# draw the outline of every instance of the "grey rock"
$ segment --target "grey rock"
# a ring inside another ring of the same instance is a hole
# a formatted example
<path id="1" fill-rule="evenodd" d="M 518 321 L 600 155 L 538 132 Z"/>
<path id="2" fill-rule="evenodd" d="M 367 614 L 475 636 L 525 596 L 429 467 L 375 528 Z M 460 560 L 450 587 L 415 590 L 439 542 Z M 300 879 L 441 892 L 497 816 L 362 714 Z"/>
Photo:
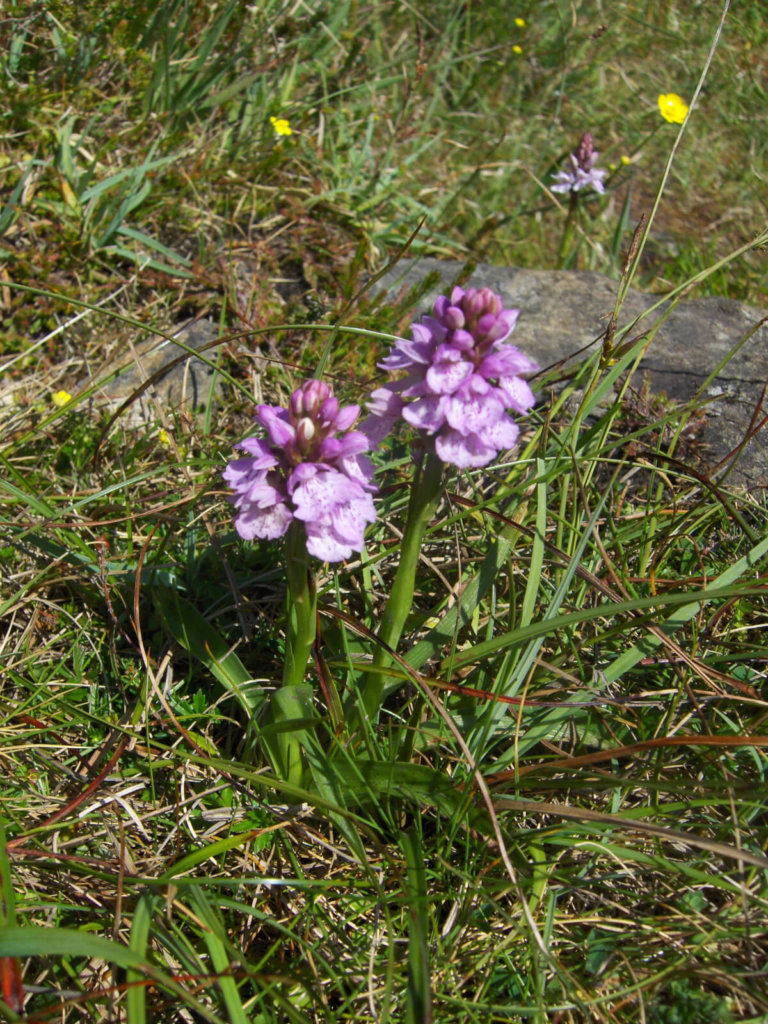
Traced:
<path id="1" fill-rule="evenodd" d="M 768 414 L 768 400 L 761 405 L 768 376 L 768 316 L 738 301 L 715 297 L 681 300 L 671 309 L 667 301 L 649 313 L 660 301 L 659 297 L 630 289 L 619 313 L 617 341 L 626 329 L 626 341 L 647 333 L 664 317 L 639 366 L 640 379 L 647 374 L 652 389 L 682 403 L 700 397 L 706 415 L 701 446 L 715 480 L 728 469 L 728 458 Z M 582 360 L 599 348 L 616 303 L 618 282 L 593 272 L 528 270 L 479 264 L 467 282 L 476 287 L 486 286 L 501 294 L 506 306 L 521 309 L 512 341 L 544 367 L 570 360 Z M 433 259 L 403 260 L 372 287 L 392 295 L 421 282 L 428 273 L 438 271 L 443 283 L 423 299 L 425 313 L 436 295 L 446 291 L 463 271 L 463 263 Z M 736 463 L 727 474 L 727 484 L 758 490 L 768 487 L 768 424 L 763 424 L 742 448 Z M 717 368 L 751 331 L 755 332 L 721 369 Z"/>
<path id="2" fill-rule="evenodd" d="M 110 411 L 116 412 L 127 402 L 122 415 L 129 426 L 138 426 L 158 420 L 158 404 L 165 415 L 185 414 L 194 416 L 200 414 L 212 403 L 214 408 L 221 404 L 225 396 L 224 384 L 215 371 L 216 347 L 205 348 L 220 337 L 213 321 L 201 320 L 173 328 L 169 331 L 180 343 L 151 337 L 135 345 L 135 357 L 129 364 L 125 357 L 103 368 L 97 376 L 101 379 L 108 378 L 95 394 L 96 400 Z M 189 353 L 187 348 L 203 354 L 210 363 Z M 112 376 L 119 369 L 119 374 Z"/>

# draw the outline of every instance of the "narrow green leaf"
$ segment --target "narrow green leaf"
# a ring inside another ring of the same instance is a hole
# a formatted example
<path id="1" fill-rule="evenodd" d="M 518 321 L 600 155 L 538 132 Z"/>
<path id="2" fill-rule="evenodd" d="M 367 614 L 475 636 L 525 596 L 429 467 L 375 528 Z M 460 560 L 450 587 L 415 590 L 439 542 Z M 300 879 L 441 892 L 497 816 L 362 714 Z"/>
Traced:
<path id="1" fill-rule="evenodd" d="M 750 569 L 754 569 L 760 560 L 768 551 L 768 537 L 764 537 L 762 541 L 753 547 L 749 553 L 737 561 L 715 579 L 710 587 L 689 596 L 689 600 L 679 607 L 660 624 L 664 632 L 671 636 L 700 611 L 702 604 L 716 596 L 718 591 L 733 584 Z M 607 683 L 614 682 L 643 658 L 647 656 L 663 642 L 655 635 L 648 635 L 644 639 L 614 660 L 604 671 L 603 675 Z M 741 593 L 745 593 L 742 587 Z"/>
<path id="2" fill-rule="evenodd" d="M 251 1024 L 245 1012 L 235 979 L 231 974 L 233 956 L 228 953 L 225 932 L 217 913 L 207 900 L 198 885 L 189 890 L 189 898 L 204 925 L 203 937 L 207 947 L 213 968 L 217 975 L 217 983 L 221 991 L 227 1011 L 229 1024 Z"/>
<path id="3" fill-rule="evenodd" d="M 187 268 L 191 267 L 191 263 L 188 259 L 144 232 L 122 224 L 116 233 L 120 235 L 137 241 L 149 248 L 174 261 Z"/>
<path id="4" fill-rule="evenodd" d="M 130 947 L 139 957 L 145 958 L 154 907 L 157 897 L 151 893 L 145 892 L 140 896 L 135 909 L 131 926 Z M 126 997 L 129 1024 L 146 1024 L 146 989 L 142 982 L 142 974 L 133 968 L 129 968 L 126 975 L 128 986 Z"/>
<path id="5" fill-rule="evenodd" d="M 84 191 L 79 198 L 80 202 L 84 204 L 94 199 L 98 199 L 117 185 L 132 178 L 141 180 L 148 172 L 157 170 L 179 160 L 175 153 L 168 156 L 152 160 L 146 160 L 142 164 L 124 169 L 103 179 Z"/>
<path id="6" fill-rule="evenodd" d="M 485 557 L 478 573 L 462 591 L 462 600 L 442 614 L 438 623 L 427 635 L 404 654 L 404 659 L 411 668 L 419 669 L 440 650 L 454 635 L 460 615 L 462 626 L 468 621 L 472 611 L 489 591 L 497 577 L 499 569 L 513 548 L 517 538 L 511 533 L 499 536 Z"/>
<path id="7" fill-rule="evenodd" d="M 130 262 L 139 264 L 143 268 L 149 269 L 175 277 L 186 279 L 192 279 L 192 273 L 184 268 L 172 266 L 158 260 L 141 258 L 137 253 L 117 243 L 113 243 L 105 248 L 105 253 L 113 253 Z M 117 234 L 124 234 L 122 228 Z"/>
<path id="8" fill-rule="evenodd" d="M 164 884 L 176 880 L 189 872 L 208 859 L 216 858 L 232 849 L 243 846 L 249 841 L 250 832 L 244 832 L 231 835 L 226 838 L 213 842 L 193 851 L 176 862 L 158 878 L 158 884 Z"/>
<path id="9" fill-rule="evenodd" d="M 124 968 L 132 968 L 145 975 L 149 973 L 154 976 L 158 973 L 147 962 L 145 957 L 134 950 L 106 938 L 83 931 L 59 928 L 49 928 L 38 926 L 18 926 L 14 927 L 0 927 L 0 956 L 80 956 L 99 959 L 116 964 Z"/>
<path id="10" fill-rule="evenodd" d="M 524 650 L 520 652 L 518 643 L 509 643 L 494 685 L 494 694 L 505 697 L 514 697 L 521 691 L 547 634 L 542 632 L 528 641 Z M 607 491 L 594 510 L 589 520 L 584 526 L 575 549 L 556 591 L 540 619 L 542 624 L 550 623 L 548 634 L 552 633 L 552 623 L 558 616 L 559 610 L 565 599 L 595 524 L 599 518 L 608 495 Z M 477 725 L 467 737 L 468 745 L 478 764 L 484 760 L 487 742 L 494 742 L 500 724 L 512 713 L 514 706 L 500 701 L 488 702 Z M 564 712 L 558 708 L 551 713 L 558 718 Z M 459 659 L 455 658 L 454 665 L 458 664 Z M 524 628 L 515 632 L 521 634 Z M 546 718 L 551 712 L 545 712 Z"/>
<path id="11" fill-rule="evenodd" d="M 537 459 L 536 514 L 536 530 L 531 549 L 530 560 L 530 566 L 526 588 L 521 608 L 520 621 L 522 626 L 528 625 L 532 621 L 538 595 L 544 558 L 547 516 L 547 497 L 546 464 L 544 460 Z"/>
<path id="12" fill-rule="evenodd" d="M 215 1024 L 222 1024 L 220 1018 L 211 1012 L 169 975 L 147 962 L 146 958 L 134 950 L 109 939 L 80 930 L 34 926 L 0 928 L 0 957 L 6 956 L 27 957 L 75 956 L 101 960 L 127 969 L 132 969 L 153 980 L 178 997 L 205 1020 Z"/>
<path id="13" fill-rule="evenodd" d="M 666 591 L 662 594 L 616 602 L 611 602 L 533 622 L 527 626 L 500 635 L 459 652 L 453 656 L 453 666 L 458 668 L 481 661 L 497 651 L 535 636 L 554 633 L 558 630 L 597 618 L 612 618 L 628 611 L 638 611 L 682 605 L 709 600 L 726 599 L 737 596 L 765 595 L 765 587 L 728 586 L 719 588 L 714 586 L 710 588 L 684 593 L 673 593 Z"/>
<path id="14" fill-rule="evenodd" d="M 262 726 L 260 737 L 267 749 L 274 772 L 290 784 L 299 786 L 304 783 L 306 774 L 302 750 L 309 742 L 315 717 L 312 705 L 313 690 L 311 684 L 295 683 L 279 687 L 271 697 L 267 723 Z"/>
<path id="15" fill-rule="evenodd" d="M 149 181 L 144 181 L 123 197 L 112 216 L 106 228 L 93 241 L 93 245 L 97 248 L 101 248 L 109 244 L 125 218 L 129 213 L 140 205 L 151 194 L 152 186 Z M 110 204 L 110 211 L 114 208 L 114 204 Z"/>
<path id="16" fill-rule="evenodd" d="M 411 830 L 402 837 L 401 842 L 406 861 L 405 883 L 410 919 L 408 946 L 408 984 L 406 992 L 406 1024 L 431 1024 L 433 1019 L 432 1008 L 429 945 L 428 941 L 429 929 L 425 859 L 426 855 L 415 831 Z"/>
<path id="17" fill-rule="evenodd" d="M 217 680 L 232 694 L 249 716 L 254 716 L 264 704 L 265 696 L 263 689 L 257 684 L 230 646 L 191 604 L 170 588 L 160 587 L 153 594 L 156 606 L 169 632 L 189 653 L 207 667 Z"/>
<path id="18" fill-rule="evenodd" d="M 10 871 L 10 864 L 7 853 L 4 820 L 0 816 L 0 926 L 15 926 L 16 922 L 15 913 L 15 899 Z"/>
<path id="19" fill-rule="evenodd" d="M 4 235 L 7 230 L 16 219 L 18 211 L 18 206 L 32 168 L 40 162 L 33 158 L 26 166 L 19 180 L 8 199 L 5 203 L 0 211 L 0 236 Z"/>

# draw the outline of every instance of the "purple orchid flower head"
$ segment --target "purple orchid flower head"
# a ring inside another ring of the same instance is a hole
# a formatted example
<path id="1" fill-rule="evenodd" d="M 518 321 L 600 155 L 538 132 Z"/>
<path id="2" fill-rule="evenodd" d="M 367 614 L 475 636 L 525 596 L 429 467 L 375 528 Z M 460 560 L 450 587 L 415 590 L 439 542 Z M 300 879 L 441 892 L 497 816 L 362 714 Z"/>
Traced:
<path id="1" fill-rule="evenodd" d="M 607 174 L 606 170 L 595 168 L 595 164 L 599 155 L 594 149 L 592 136 L 588 131 L 582 137 L 576 151 L 568 156 L 569 166 L 555 175 L 556 184 L 551 185 L 552 192 L 567 193 L 576 193 L 582 189 L 590 187 L 602 195 L 606 191 L 601 179 Z"/>
<path id="2" fill-rule="evenodd" d="M 387 434 L 399 416 L 433 441 L 435 452 L 442 461 L 463 468 L 487 466 L 500 451 L 514 448 L 520 431 L 507 410 L 526 415 L 536 402 L 528 383 L 519 375 L 539 369 L 536 364 L 512 345 L 504 343 L 516 323 L 519 310 L 505 309 L 501 297 L 488 288 L 462 290 L 458 287 L 448 296 L 438 296 L 431 315 L 412 325 L 412 340 L 398 339 L 380 366 L 390 371 L 405 371 L 405 375 L 388 387 L 372 392 L 368 417 L 360 427 L 375 443 Z"/>
<path id="3" fill-rule="evenodd" d="M 301 385 L 291 396 L 287 408 L 260 404 L 255 419 L 266 429 L 267 438 L 249 437 L 237 445 L 247 456 L 229 461 L 222 475 L 234 494 L 230 499 L 235 507 L 235 528 L 243 539 L 274 539 L 284 535 L 294 518 L 304 523 L 309 554 L 331 563 L 350 557 L 353 551 L 362 551 L 365 526 L 376 519 L 371 493 L 377 489 L 372 482 L 373 466 L 364 453 L 370 449 L 370 440 L 358 430 L 351 430 L 360 413 L 359 405 L 340 406 L 327 383 L 313 379 Z"/>

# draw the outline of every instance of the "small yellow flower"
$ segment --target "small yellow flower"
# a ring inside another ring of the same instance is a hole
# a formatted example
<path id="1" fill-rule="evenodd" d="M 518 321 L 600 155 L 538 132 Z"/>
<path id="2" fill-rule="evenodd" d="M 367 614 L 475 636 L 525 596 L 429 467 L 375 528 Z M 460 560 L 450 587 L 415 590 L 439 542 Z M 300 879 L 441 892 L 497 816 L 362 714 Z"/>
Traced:
<path id="1" fill-rule="evenodd" d="M 688 106 L 680 96 L 674 93 L 668 94 L 660 94 L 658 98 L 658 103 L 661 114 L 664 119 L 670 123 L 682 124 L 688 112 Z"/>
<path id="2" fill-rule="evenodd" d="M 628 155 L 622 153 L 620 160 L 622 165 L 627 166 L 632 163 L 632 158 Z"/>
<path id="3" fill-rule="evenodd" d="M 170 446 L 170 440 L 169 436 L 167 432 L 163 427 L 158 432 L 158 437 L 162 445 Z"/>
<path id="4" fill-rule="evenodd" d="M 287 119 L 270 116 L 270 122 L 275 132 L 279 136 L 289 136 L 293 134 L 290 123 Z"/>
<path id="5" fill-rule="evenodd" d="M 523 28 L 526 24 L 525 20 L 521 17 L 517 17 L 516 19 L 515 17 L 515 25 L 519 28 Z"/>
<path id="6" fill-rule="evenodd" d="M 68 404 L 71 401 L 72 397 L 67 391 L 62 389 L 54 393 L 51 397 L 51 401 L 57 408 L 61 408 Z"/>
<path id="7" fill-rule="evenodd" d="M 518 45 L 514 45 L 512 48 L 513 52 L 517 55 L 521 55 L 523 52 L 522 47 Z"/>

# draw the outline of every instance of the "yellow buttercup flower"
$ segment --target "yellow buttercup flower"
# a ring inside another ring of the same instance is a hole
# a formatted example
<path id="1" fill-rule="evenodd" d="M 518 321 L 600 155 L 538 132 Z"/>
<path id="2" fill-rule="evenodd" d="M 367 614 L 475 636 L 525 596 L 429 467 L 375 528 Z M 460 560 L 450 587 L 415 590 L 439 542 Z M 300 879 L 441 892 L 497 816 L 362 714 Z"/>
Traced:
<path id="1" fill-rule="evenodd" d="M 51 397 L 51 401 L 57 408 L 61 408 L 68 404 L 71 401 L 72 397 L 67 391 L 62 389 L 54 393 Z"/>
<path id="2" fill-rule="evenodd" d="M 517 55 L 521 55 L 523 52 L 522 48 L 518 45 L 514 45 L 512 48 L 513 52 Z"/>
<path id="3" fill-rule="evenodd" d="M 521 17 L 517 17 L 516 19 L 515 17 L 515 25 L 519 28 L 523 28 L 526 24 L 525 20 Z"/>
<path id="4" fill-rule="evenodd" d="M 287 119 L 270 116 L 270 122 L 276 134 L 280 136 L 289 136 L 293 134 L 290 123 Z"/>
<path id="5" fill-rule="evenodd" d="M 671 123 L 682 124 L 688 112 L 688 106 L 680 96 L 674 93 L 660 94 L 658 98 L 658 103 L 661 114 L 664 119 Z"/>
<path id="6" fill-rule="evenodd" d="M 163 445 L 170 446 L 170 440 L 169 436 L 167 432 L 163 427 L 158 432 L 158 438 Z"/>
<path id="7" fill-rule="evenodd" d="M 632 162 L 630 155 L 622 154 L 620 158 L 621 164 L 625 166 L 630 165 Z"/>

